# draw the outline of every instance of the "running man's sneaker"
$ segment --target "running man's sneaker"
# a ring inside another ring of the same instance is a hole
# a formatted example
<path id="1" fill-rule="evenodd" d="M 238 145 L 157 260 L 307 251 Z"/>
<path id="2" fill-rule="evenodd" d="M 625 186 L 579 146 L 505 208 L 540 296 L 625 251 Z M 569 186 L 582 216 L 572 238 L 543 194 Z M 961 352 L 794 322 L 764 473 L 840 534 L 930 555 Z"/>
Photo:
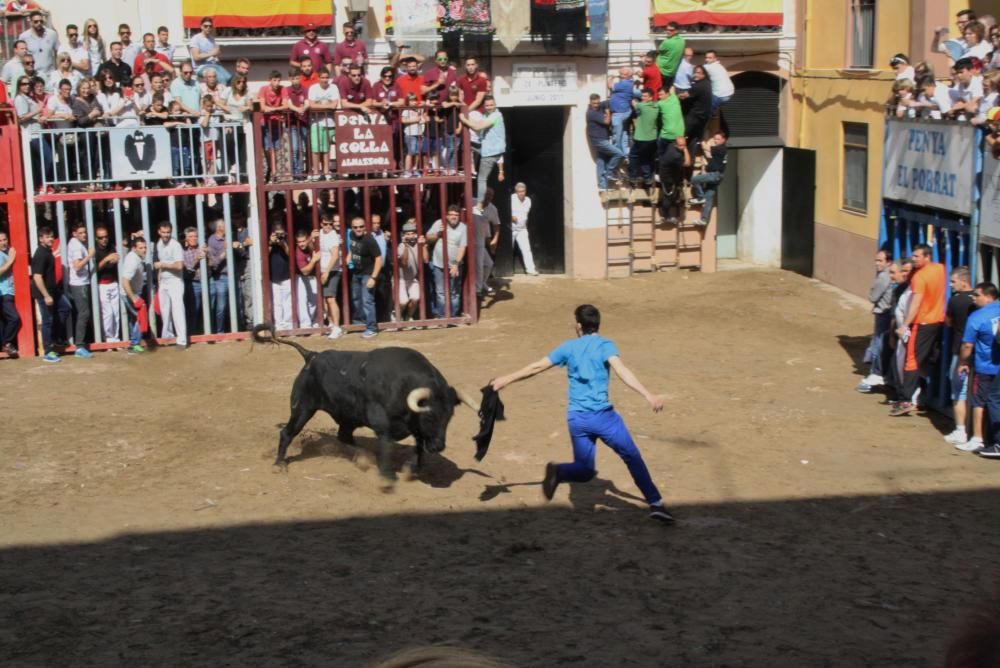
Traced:
<path id="1" fill-rule="evenodd" d="M 943 438 L 946 443 L 955 445 L 964 444 L 969 440 L 966 432 L 964 428 L 957 428 Z"/>
<path id="2" fill-rule="evenodd" d="M 661 502 L 656 504 L 651 504 L 649 508 L 649 518 L 667 524 L 674 524 L 674 518 L 664 506 Z"/>
<path id="3" fill-rule="evenodd" d="M 861 381 L 861 383 L 869 385 L 873 387 L 880 386 L 885 384 L 884 378 L 880 375 L 870 374 Z"/>
<path id="4" fill-rule="evenodd" d="M 369 339 L 378 336 L 378 331 L 376 330 L 367 329 L 362 333 L 362 338 Z"/>
<path id="5" fill-rule="evenodd" d="M 985 458 L 1000 459 L 1000 445 L 993 444 L 978 451 L 978 455 Z"/>
<path id="6" fill-rule="evenodd" d="M 973 437 L 965 442 L 959 443 L 955 443 L 954 447 L 959 450 L 967 452 L 978 452 L 984 448 L 984 443 L 981 437 Z"/>
<path id="7" fill-rule="evenodd" d="M 56 363 L 61 362 L 61 357 L 57 353 L 53 352 L 48 352 L 43 356 L 42 361 L 48 363 Z"/>
<path id="8" fill-rule="evenodd" d="M 917 406 L 909 402 L 899 402 L 895 404 L 889 414 L 891 417 L 897 417 L 907 415 L 917 410 Z"/>
<path id="9" fill-rule="evenodd" d="M 331 340 L 335 340 L 340 338 L 344 333 L 342 328 L 338 326 L 332 327 L 328 337 Z"/>
<path id="10" fill-rule="evenodd" d="M 691 197 L 688 201 L 688 205 L 693 206 L 697 206 L 702 205 L 706 202 L 703 198 L 695 197 Z"/>
<path id="11" fill-rule="evenodd" d="M 93 357 L 93 355 L 90 351 L 85 348 L 77 348 L 74 353 L 74 356 L 80 358 L 85 359 L 89 359 Z"/>
<path id="12" fill-rule="evenodd" d="M 545 474 L 542 484 L 542 490 L 544 495 L 547 500 L 552 500 L 556 489 L 559 483 L 558 476 L 558 469 L 556 464 L 551 462 L 546 465 Z"/>
<path id="13" fill-rule="evenodd" d="M 143 346 L 139 344 L 131 345 L 127 348 L 128 354 L 140 354 L 146 352 L 146 350 Z"/>
<path id="14" fill-rule="evenodd" d="M 875 389 L 871 386 L 863 382 L 862 382 L 855 386 L 855 391 L 862 393 L 871 393 Z"/>

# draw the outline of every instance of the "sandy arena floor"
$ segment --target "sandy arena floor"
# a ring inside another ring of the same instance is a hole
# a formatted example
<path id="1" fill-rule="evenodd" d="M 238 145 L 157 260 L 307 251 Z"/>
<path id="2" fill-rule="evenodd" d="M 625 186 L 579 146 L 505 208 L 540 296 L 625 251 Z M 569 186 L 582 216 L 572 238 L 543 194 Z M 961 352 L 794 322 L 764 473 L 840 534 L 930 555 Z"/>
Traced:
<path id="1" fill-rule="evenodd" d="M 665 273 L 608 283 L 547 278 L 515 281 L 511 298 L 492 304 L 477 327 L 383 335 L 369 343 L 354 334 L 335 343 L 317 337 L 301 340 L 313 349 L 409 345 L 427 354 L 452 383 L 474 391 L 493 376 L 537 359 L 571 334 L 572 307 L 588 300 L 603 309 L 605 334 L 617 340 L 624 359 L 647 385 L 669 399 L 658 417 L 616 380 L 612 393 L 679 521 L 672 529 L 650 523 L 625 468 L 606 447 L 598 451 L 599 478 L 587 485 L 564 486 L 545 504 L 539 484 L 545 461 L 570 455 L 564 424 L 565 379 L 558 370 L 503 392 L 508 413 L 484 462 L 474 461 L 475 415 L 459 407 L 444 456 L 432 459 L 422 480 L 401 481 L 392 495 L 378 491 L 370 432 L 361 430 L 358 450 L 337 443 L 332 420 L 318 415 L 292 447 L 288 474 L 271 473 L 278 430 L 288 415 L 288 394 L 302 360 L 293 350 L 234 343 L 159 350 L 138 358 L 114 352 L 49 367 L 33 360 L 0 363 L 4 389 L 0 495 L 0 661 L 5 665 L 220 665 L 367 666 L 388 652 L 418 644 L 449 642 L 490 652 L 521 666 L 937 666 L 964 613 L 998 582 L 1000 465 L 953 450 L 926 416 L 890 419 L 877 397 L 854 393 L 855 366 L 871 324 L 864 306 L 818 283 L 778 271 L 730 271 L 712 275 Z"/>

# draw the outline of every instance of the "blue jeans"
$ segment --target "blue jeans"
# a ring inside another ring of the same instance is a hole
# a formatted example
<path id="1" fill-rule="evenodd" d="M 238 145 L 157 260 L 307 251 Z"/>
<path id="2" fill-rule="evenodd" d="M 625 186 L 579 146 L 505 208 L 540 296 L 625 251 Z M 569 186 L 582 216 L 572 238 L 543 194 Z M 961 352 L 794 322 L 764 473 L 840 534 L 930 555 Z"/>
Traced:
<path id="1" fill-rule="evenodd" d="M 707 222 L 711 221 L 711 215 L 715 202 L 718 186 L 723 179 L 723 173 L 719 172 L 707 172 L 693 176 L 691 180 L 692 196 L 704 199 L 704 204 L 702 209 L 701 220 Z"/>
<path id="2" fill-rule="evenodd" d="M 457 135 L 449 134 L 445 136 L 445 145 L 446 151 L 444 163 L 444 168 L 453 170 L 457 169 L 458 153 L 461 146 L 461 136 Z"/>
<path id="3" fill-rule="evenodd" d="M 125 292 L 123 290 L 120 294 L 120 299 L 126 310 L 129 324 L 129 341 L 130 345 L 137 345 L 141 344 L 142 338 L 142 334 L 138 317 L 137 311 Z"/>
<path id="4" fill-rule="evenodd" d="M 1000 374 L 996 374 L 989 390 L 986 403 L 987 410 L 992 429 L 993 441 L 994 444 L 1000 444 Z"/>
<path id="5" fill-rule="evenodd" d="M 433 275 L 435 290 L 435 301 L 433 311 L 435 317 L 441 318 L 445 317 L 445 306 L 444 269 L 431 265 Z M 451 317 L 455 317 L 459 315 L 460 311 L 461 281 L 461 275 L 457 277 L 449 276 L 449 284 L 451 311 Z"/>
<path id="6" fill-rule="evenodd" d="M 561 482 L 587 482 L 595 476 L 596 439 L 600 439 L 613 450 L 626 464 L 635 483 L 642 493 L 646 501 L 651 504 L 661 501 L 662 497 L 652 480 L 648 470 L 637 447 L 620 415 L 610 407 L 603 410 L 594 412 L 582 412 L 572 411 L 568 413 L 567 419 L 574 455 L 574 462 L 559 464 L 557 468 L 557 479 Z"/>
<path id="7" fill-rule="evenodd" d="M 200 279 L 194 279 L 186 285 L 184 294 L 185 310 L 188 334 L 201 333 L 201 323 L 203 322 L 202 309 L 202 287 Z"/>
<path id="8" fill-rule="evenodd" d="M 212 333 L 225 333 L 226 317 L 228 306 L 228 283 L 227 274 L 224 273 L 216 277 L 210 277 L 209 282 L 209 292 L 210 308 L 212 315 Z"/>
<path id="9" fill-rule="evenodd" d="M 611 143 L 620 150 L 623 154 L 628 155 L 629 151 L 629 136 L 627 131 L 625 131 L 625 125 L 632 115 L 631 111 L 625 112 L 613 112 L 611 115 L 611 126 L 612 134 Z"/>
<path id="10" fill-rule="evenodd" d="M 731 100 L 731 96 L 719 97 L 712 95 L 710 114 L 714 115 L 715 112 L 724 104 Z"/>
<path id="11" fill-rule="evenodd" d="M 64 294 L 53 295 L 53 303 L 50 307 L 46 305 L 44 299 L 39 298 L 35 299 L 41 315 L 41 322 L 40 327 L 44 353 L 54 352 L 53 338 L 54 324 L 61 343 L 67 340 L 66 323 L 72 314 L 72 306 Z"/>
<path id="12" fill-rule="evenodd" d="M 192 177 L 195 171 L 194 166 L 191 161 L 191 155 L 188 147 L 180 145 L 172 145 L 171 148 L 172 173 L 175 178 L 188 177 Z"/>
<path id="13" fill-rule="evenodd" d="M 476 196 L 481 198 L 485 192 L 490 175 L 497 164 L 504 155 L 499 153 L 498 155 L 482 156 L 480 160 L 477 184 Z"/>
<path id="14" fill-rule="evenodd" d="M 293 120 L 288 127 L 291 145 L 292 174 L 300 176 L 306 173 L 306 156 L 307 128 L 303 125 L 297 125 Z"/>
<path id="15" fill-rule="evenodd" d="M 596 161 L 598 187 L 603 190 L 608 188 L 608 176 L 614 172 L 614 171 L 626 156 L 619 148 L 615 146 L 608 140 L 592 141 L 591 147 Z"/>
<path id="16" fill-rule="evenodd" d="M 885 337 L 888 332 L 891 325 L 893 315 L 891 311 L 874 315 L 874 320 L 873 335 L 869 346 L 865 353 L 864 357 L 865 361 L 870 362 L 870 372 L 872 375 L 883 376 L 886 369 L 886 364 L 882 357 L 884 345 Z"/>
<path id="17" fill-rule="evenodd" d="M 367 288 L 367 281 L 371 278 L 371 274 L 362 274 L 358 272 L 351 275 L 352 324 L 365 324 L 368 330 L 377 331 L 377 325 L 375 305 L 374 289 Z"/>

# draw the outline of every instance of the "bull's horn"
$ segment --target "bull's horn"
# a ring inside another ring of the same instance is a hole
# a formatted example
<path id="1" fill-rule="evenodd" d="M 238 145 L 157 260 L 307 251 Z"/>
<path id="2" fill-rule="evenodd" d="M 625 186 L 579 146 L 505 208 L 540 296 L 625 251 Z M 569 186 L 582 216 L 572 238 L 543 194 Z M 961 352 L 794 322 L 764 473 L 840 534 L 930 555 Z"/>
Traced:
<path id="1" fill-rule="evenodd" d="M 460 402 L 465 404 L 473 410 L 478 413 L 480 409 L 479 401 L 476 401 L 460 389 L 454 387 L 456 395 Z"/>
<path id="2" fill-rule="evenodd" d="M 406 401 L 408 408 L 413 412 L 417 413 L 428 412 L 431 410 L 429 406 L 421 406 L 419 402 L 429 400 L 431 396 L 431 389 L 428 387 L 419 387 L 411 391 L 408 395 Z"/>

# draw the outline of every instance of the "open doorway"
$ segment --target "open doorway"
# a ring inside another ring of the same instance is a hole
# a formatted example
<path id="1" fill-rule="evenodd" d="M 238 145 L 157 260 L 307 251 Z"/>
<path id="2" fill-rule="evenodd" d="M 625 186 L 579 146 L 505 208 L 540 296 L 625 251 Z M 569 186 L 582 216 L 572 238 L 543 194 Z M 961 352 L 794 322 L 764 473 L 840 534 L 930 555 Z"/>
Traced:
<path id="1" fill-rule="evenodd" d="M 510 222 L 510 199 L 516 183 L 523 182 L 532 201 L 528 230 L 536 269 L 541 273 L 564 273 L 565 267 L 563 156 L 563 137 L 568 115 L 567 108 L 558 106 L 502 108 L 507 129 L 506 180 L 502 183 L 497 183 L 494 175 L 490 183 L 496 190 L 495 202 L 504 223 Z M 520 256 L 513 248 L 509 226 L 504 225 L 497 254 L 495 272 L 502 277 L 524 272 Z"/>

